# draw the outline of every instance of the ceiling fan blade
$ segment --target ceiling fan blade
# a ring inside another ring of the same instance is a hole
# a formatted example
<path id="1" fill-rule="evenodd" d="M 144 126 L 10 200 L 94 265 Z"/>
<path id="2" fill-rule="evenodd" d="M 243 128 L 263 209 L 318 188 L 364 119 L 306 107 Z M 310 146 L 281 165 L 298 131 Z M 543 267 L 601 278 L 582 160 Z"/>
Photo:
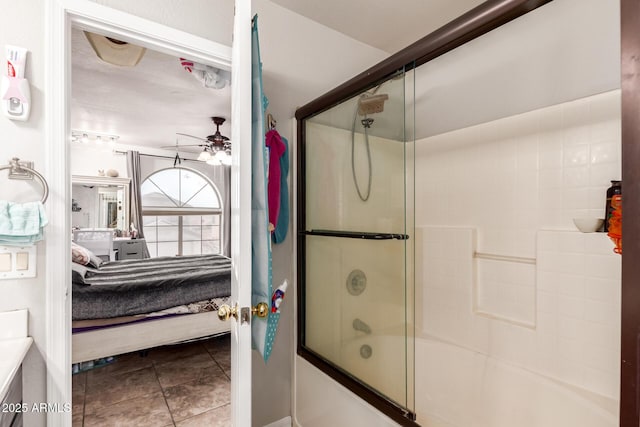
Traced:
<path id="1" fill-rule="evenodd" d="M 176 135 L 179 135 L 188 137 L 199 140 L 205 142 L 207 142 L 207 139 L 203 138 L 188 134 L 176 132 Z"/>
<path id="2" fill-rule="evenodd" d="M 179 145 L 163 146 L 162 146 L 158 148 L 165 149 L 170 149 L 174 150 L 179 149 L 185 147 L 205 147 L 208 145 L 204 144 L 177 144 Z"/>

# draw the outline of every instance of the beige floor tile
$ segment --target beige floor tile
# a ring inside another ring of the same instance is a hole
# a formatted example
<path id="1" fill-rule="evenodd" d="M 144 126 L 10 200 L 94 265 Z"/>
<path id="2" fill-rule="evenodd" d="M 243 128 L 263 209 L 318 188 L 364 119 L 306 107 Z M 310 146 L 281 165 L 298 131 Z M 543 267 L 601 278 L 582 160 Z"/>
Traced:
<path id="1" fill-rule="evenodd" d="M 158 427 L 173 426 L 172 418 L 166 418 L 163 414 L 168 402 L 174 413 L 174 419 L 180 427 L 221 426 L 231 426 L 230 415 L 230 339 L 229 334 L 204 341 L 150 349 L 148 357 L 141 357 L 137 352 L 119 356 L 114 363 L 73 376 L 73 427 L 83 427 L 83 416 L 85 426 L 148 426 Z M 164 385 L 166 399 L 158 399 L 162 390 L 160 382 Z"/>
<path id="2" fill-rule="evenodd" d="M 152 360 L 147 357 L 141 357 L 139 352 L 134 352 L 121 355 L 115 356 L 115 361 L 106 365 L 95 368 L 86 372 L 89 383 L 106 375 L 113 375 L 130 372 L 152 366 Z"/>
<path id="3" fill-rule="evenodd" d="M 95 413 L 86 415 L 84 421 L 84 427 L 156 427 L 173 425 L 172 419 L 164 398 L 161 393 L 156 393 L 151 395 L 127 400 L 108 406 L 98 409 Z"/>
<path id="4" fill-rule="evenodd" d="M 98 381 L 92 383 L 88 377 L 87 392 L 85 396 L 85 415 L 96 412 L 96 410 L 102 407 L 109 406 L 115 403 L 148 395 L 161 391 L 160 385 L 158 381 L 153 367 L 137 370 L 132 372 L 103 377 Z"/>
<path id="5" fill-rule="evenodd" d="M 168 362 L 157 364 L 155 367 L 162 389 L 176 385 L 193 381 L 208 376 L 218 376 L 224 374 L 210 355 L 206 352 L 201 354 L 197 354 Z"/>
<path id="6" fill-rule="evenodd" d="M 72 415 L 72 427 L 83 427 L 83 420 L 84 416 L 82 411 L 78 412 L 77 413 L 74 407 Z"/>
<path id="7" fill-rule="evenodd" d="M 216 337 L 203 341 L 205 348 L 214 356 L 219 353 L 230 353 L 231 343 L 230 334 L 226 334 L 221 336 Z"/>
<path id="8" fill-rule="evenodd" d="M 221 407 L 213 409 L 176 423 L 176 427 L 200 427 L 204 426 L 211 427 L 232 427 L 231 416 L 231 409 L 229 404 Z"/>
<path id="9" fill-rule="evenodd" d="M 231 357 L 229 353 L 219 353 L 215 355 L 214 354 L 214 359 L 216 362 L 229 378 L 231 374 Z"/>
<path id="10" fill-rule="evenodd" d="M 72 377 L 72 388 L 74 392 L 83 393 L 85 392 L 86 380 L 87 375 L 86 371 L 81 373 L 75 374 Z"/>
<path id="11" fill-rule="evenodd" d="M 229 334 L 212 338 L 204 342 L 204 346 L 224 372 L 229 379 L 231 374 L 230 338 Z"/>
<path id="12" fill-rule="evenodd" d="M 154 364 L 159 364 L 194 355 L 206 353 L 206 349 L 200 341 L 166 346 L 150 349 L 147 357 L 151 359 Z"/>
<path id="13" fill-rule="evenodd" d="M 82 426 L 82 420 L 84 413 L 84 409 L 86 386 L 86 373 L 79 373 L 72 376 L 72 410 L 73 426 Z"/>
<path id="14" fill-rule="evenodd" d="M 215 376 L 217 377 L 208 377 L 195 381 L 167 388 L 164 392 L 171 412 L 175 422 L 180 421 L 230 403 L 230 381 L 225 377 Z"/>
<path id="15" fill-rule="evenodd" d="M 81 400 L 82 401 L 78 401 L 74 395 L 72 398 L 72 415 L 74 419 L 78 416 L 83 418 L 84 412 L 84 395 Z"/>

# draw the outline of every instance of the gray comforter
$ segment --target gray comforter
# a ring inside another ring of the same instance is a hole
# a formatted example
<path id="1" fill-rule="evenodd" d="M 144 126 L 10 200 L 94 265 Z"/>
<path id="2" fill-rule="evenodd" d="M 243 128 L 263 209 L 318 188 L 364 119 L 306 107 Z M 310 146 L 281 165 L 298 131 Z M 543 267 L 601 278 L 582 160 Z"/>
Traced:
<path id="1" fill-rule="evenodd" d="M 72 302 L 72 320 L 78 320 L 108 318 L 147 313 L 194 302 L 230 295 L 230 259 L 219 255 L 204 255 L 200 256 L 162 257 L 139 260 L 127 260 L 102 263 L 97 269 L 75 265 L 73 269 Z"/>

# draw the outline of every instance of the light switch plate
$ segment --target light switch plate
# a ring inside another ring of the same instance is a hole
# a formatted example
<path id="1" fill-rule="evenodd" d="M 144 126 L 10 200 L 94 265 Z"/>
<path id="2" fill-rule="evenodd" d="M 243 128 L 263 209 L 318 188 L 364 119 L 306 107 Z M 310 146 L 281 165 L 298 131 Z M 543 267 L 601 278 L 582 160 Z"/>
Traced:
<path id="1" fill-rule="evenodd" d="M 37 248 L 34 244 L 30 246 L 0 246 L 0 258 L 6 260 L 8 255 L 10 258 L 10 269 L 7 271 L 0 271 L 0 280 L 4 279 L 27 278 L 31 278 L 36 277 L 36 266 L 37 256 L 36 258 Z"/>
<path id="2" fill-rule="evenodd" d="M 24 271 L 29 269 L 29 252 L 17 252 L 16 256 L 16 260 L 15 267 L 17 271 Z"/>
<path id="3" fill-rule="evenodd" d="M 0 253 L 0 272 L 8 272 L 12 271 L 12 253 L 8 253 L 4 252 L 6 253 Z"/>

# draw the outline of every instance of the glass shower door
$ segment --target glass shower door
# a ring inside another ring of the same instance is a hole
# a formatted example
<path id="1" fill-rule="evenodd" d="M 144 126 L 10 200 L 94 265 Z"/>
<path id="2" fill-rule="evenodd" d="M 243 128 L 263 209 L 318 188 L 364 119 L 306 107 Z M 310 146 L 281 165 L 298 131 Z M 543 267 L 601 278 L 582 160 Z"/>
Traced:
<path id="1" fill-rule="evenodd" d="M 364 92 L 304 121 L 303 168 L 304 218 L 299 218 L 301 301 L 300 354 L 362 396 L 361 390 L 395 407 L 408 419 L 412 419 L 413 395 L 413 267 L 410 261 L 413 257 L 413 198 L 412 141 L 408 136 L 406 121 L 405 73 L 400 73 Z"/>

